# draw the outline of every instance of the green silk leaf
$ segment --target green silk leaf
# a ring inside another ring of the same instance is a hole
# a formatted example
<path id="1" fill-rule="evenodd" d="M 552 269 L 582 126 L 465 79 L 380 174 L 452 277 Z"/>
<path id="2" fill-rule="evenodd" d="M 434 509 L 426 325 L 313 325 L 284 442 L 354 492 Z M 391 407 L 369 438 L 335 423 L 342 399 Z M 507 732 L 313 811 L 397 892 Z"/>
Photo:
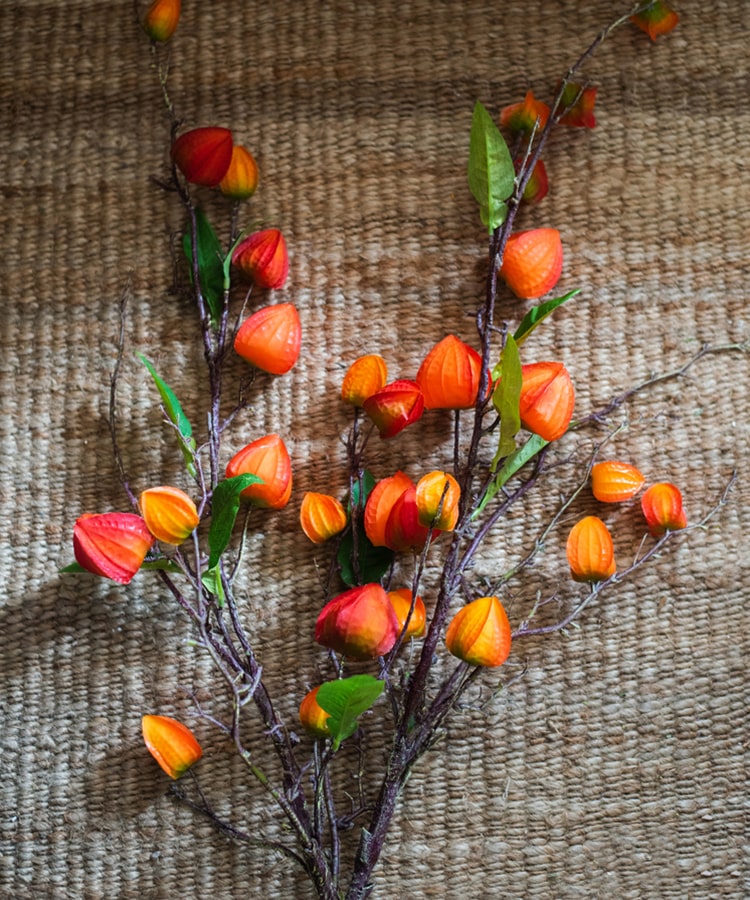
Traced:
<path id="1" fill-rule="evenodd" d="M 195 476 L 194 453 L 197 444 L 192 436 L 192 425 L 184 413 L 181 404 L 171 388 L 158 374 L 150 361 L 142 353 L 135 353 L 148 370 L 159 392 L 164 407 L 168 417 L 178 430 L 180 441 L 180 446 L 186 466 L 191 476 Z"/>
<path id="2" fill-rule="evenodd" d="M 484 106 L 478 100 L 474 108 L 470 137 L 468 176 L 469 187 L 480 208 L 481 219 L 491 233 L 504 222 L 507 214 L 506 200 L 512 195 L 515 185 L 515 170 L 509 150 L 497 126 Z"/>
<path id="3" fill-rule="evenodd" d="M 580 289 L 575 289 L 560 297 L 552 299 L 530 309 L 524 317 L 513 335 L 516 344 L 520 345 L 543 320 L 548 316 L 557 308 L 570 299 L 580 293 Z"/>
<path id="4" fill-rule="evenodd" d="M 512 454 L 516 450 L 515 437 L 521 426 L 519 408 L 522 383 L 522 369 L 516 341 L 508 335 L 499 366 L 500 376 L 492 396 L 492 402 L 500 417 L 499 441 L 497 451 L 492 464 L 493 472 L 500 460 Z"/>
<path id="5" fill-rule="evenodd" d="M 217 236 L 205 213 L 199 206 L 195 211 L 196 227 L 197 260 L 201 291 L 208 307 L 213 323 L 216 324 L 220 320 L 223 304 L 223 297 L 225 278 L 225 263 L 221 245 Z M 190 230 L 183 237 L 183 249 L 189 265 L 191 283 L 194 283 L 192 236 Z"/>
<path id="6" fill-rule="evenodd" d="M 369 470 L 364 470 L 361 478 L 354 481 L 348 505 L 348 512 L 351 518 L 353 510 L 359 510 L 356 518 L 357 534 L 356 551 L 359 573 L 359 578 L 354 567 L 355 545 L 352 527 L 345 533 L 339 545 L 337 560 L 342 581 L 349 587 L 379 581 L 388 570 L 394 560 L 394 552 L 384 547 L 375 547 L 366 535 L 363 514 L 367 499 L 377 481 Z"/>
<path id="7" fill-rule="evenodd" d="M 218 563 L 221 556 L 228 545 L 240 506 L 240 493 L 253 484 L 262 483 L 262 479 L 255 475 L 248 473 L 228 478 L 218 483 L 213 492 L 211 523 L 208 536 L 209 552 L 208 570 L 213 569 Z"/>
<path id="8" fill-rule="evenodd" d="M 343 537 L 340 543 L 337 557 L 342 581 L 350 587 L 379 581 L 388 570 L 394 560 L 394 552 L 385 547 L 376 547 L 371 543 L 364 530 L 363 522 L 360 516 L 357 532 L 357 558 L 359 573 L 358 578 L 354 566 L 354 542 L 353 533 L 350 529 Z"/>
<path id="9" fill-rule="evenodd" d="M 321 708 L 329 714 L 326 724 L 331 734 L 334 749 L 338 749 L 341 742 L 353 734 L 357 727 L 359 717 L 373 706 L 383 692 L 384 682 L 366 674 L 360 674 L 322 684 L 319 688 L 316 699 Z"/>
<path id="10" fill-rule="evenodd" d="M 477 518 L 505 484 L 546 446 L 549 442 L 534 434 L 520 447 L 504 460 L 503 465 L 497 473 L 495 477 L 488 487 L 480 503 L 471 518 Z"/>

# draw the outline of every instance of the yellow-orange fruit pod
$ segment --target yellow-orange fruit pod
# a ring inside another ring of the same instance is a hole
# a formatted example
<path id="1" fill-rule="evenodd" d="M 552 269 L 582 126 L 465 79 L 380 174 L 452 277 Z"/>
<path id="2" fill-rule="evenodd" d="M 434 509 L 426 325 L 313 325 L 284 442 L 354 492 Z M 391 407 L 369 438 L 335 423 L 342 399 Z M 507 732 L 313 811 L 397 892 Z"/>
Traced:
<path id="1" fill-rule="evenodd" d="M 453 531 L 457 523 L 459 511 L 460 488 L 455 478 L 446 472 L 440 471 L 433 471 L 422 477 L 416 485 L 416 502 L 418 510 L 419 521 L 421 525 L 434 528 L 443 531 Z"/>
<path id="2" fill-rule="evenodd" d="M 454 335 L 448 335 L 431 349 L 420 366 L 415 380 L 420 387 L 424 396 L 424 401 L 426 409 L 462 409 L 474 407 L 476 401 L 481 375 L 481 357 L 474 349 Z"/>
<path id="3" fill-rule="evenodd" d="M 682 504 L 682 496 L 680 491 L 673 483 L 657 483 L 650 486 L 641 499 L 642 510 L 648 524 L 650 533 L 657 537 L 668 531 L 679 530 L 686 527 L 687 519 Z"/>
<path id="4" fill-rule="evenodd" d="M 317 738 L 325 738 L 330 736 L 330 730 L 327 724 L 330 714 L 324 711 L 316 700 L 320 685 L 318 685 L 307 693 L 301 702 L 299 708 L 299 714 L 300 722 L 308 733 Z"/>
<path id="5" fill-rule="evenodd" d="M 357 407 L 362 407 L 366 400 L 383 389 L 387 382 L 387 368 L 385 360 L 378 354 L 369 354 L 358 358 L 349 367 L 342 383 L 341 396 L 343 401 Z"/>
<path id="6" fill-rule="evenodd" d="M 234 343 L 235 352 L 249 363 L 264 371 L 274 375 L 285 375 L 295 364 L 299 358 L 301 343 L 301 326 L 299 316 L 295 306 L 289 303 L 283 303 L 261 308 L 245 320 L 237 332 Z"/>
<path id="7" fill-rule="evenodd" d="M 251 485 L 242 492 L 241 497 L 262 508 L 281 509 L 288 503 L 292 488 L 292 475 L 290 458 L 283 440 L 276 434 L 271 434 L 251 442 L 238 452 L 227 464 L 226 473 L 227 478 L 243 474 L 253 474 L 263 480 L 259 483 Z"/>
<path id="8" fill-rule="evenodd" d="M 563 263 L 563 250 L 559 231 L 552 228 L 541 228 L 512 234 L 507 241 L 499 274 L 513 293 L 520 299 L 537 299 L 551 290 L 557 283 L 560 277 Z"/>
<path id="9" fill-rule="evenodd" d="M 523 427 L 548 441 L 557 440 L 565 433 L 572 417 L 575 401 L 575 391 L 569 373 L 563 364 L 558 362 L 541 362 L 522 366 L 522 384 L 519 408 L 520 417 Z"/>
<path id="10" fill-rule="evenodd" d="M 388 591 L 388 596 L 396 614 L 399 626 L 399 634 L 403 628 L 412 605 L 412 591 L 407 588 Z M 419 637 L 424 633 L 426 622 L 426 610 L 425 605 L 421 597 L 417 596 L 404 638 Z"/>
<path id="11" fill-rule="evenodd" d="M 252 196 L 257 189 L 259 178 L 259 172 L 256 160 L 246 148 L 240 145 L 234 145 L 228 170 L 219 183 L 219 189 L 222 194 L 234 200 L 245 200 Z"/>
<path id="12" fill-rule="evenodd" d="M 450 653 L 468 663 L 475 666 L 494 667 L 502 665 L 508 657 L 511 649 L 511 628 L 507 615 L 498 598 L 493 596 L 476 599 L 459 610 L 450 623 L 446 632 L 446 644 Z"/>
<path id="13" fill-rule="evenodd" d="M 347 522 L 347 516 L 343 506 L 336 498 L 326 494 L 310 492 L 304 494 L 300 509 L 300 524 L 305 534 L 313 543 L 321 544 L 338 534 L 343 530 Z"/>
<path id="14" fill-rule="evenodd" d="M 170 717 L 154 715 L 145 715 L 142 719 L 142 735 L 147 748 L 163 770 L 173 779 L 178 779 L 194 764 L 202 757 L 202 748 L 189 728 L 177 720 Z"/>
<path id="15" fill-rule="evenodd" d="M 633 498 L 640 490 L 645 482 L 645 478 L 635 466 L 624 462 L 611 460 L 597 463 L 591 469 L 591 483 L 593 496 L 601 502 L 614 503 L 625 501 Z"/>
<path id="16" fill-rule="evenodd" d="M 200 519 L 195 505 L 191 498 L 182 490 L 168 486 L 161 486 L 143 490 L 139 498 L 140 509 L 148 529 L 155 538 L 163 543 L 176 546 L 184 542 L 199 524 Z"/>
<path id="17" fill-rule="evenodd" d="M 73 531 L 74 556 L 78 564 L 91 573 L 106 577 L 121 584 L 128 584 L 140 568 L 154 540 L 142 517 L 132 513 L 116 513 L 84 514 L 77 519 Z"/>
<path id="18" fill-rule="evenodd" d="M 181 10 L 181 0 L 154 0 L 142 20 L 142 27 L 148 37 L 155 41 L 166 42 L 172 35 L 178 26 Z"/>
<path id="19" fill-rule="evenodd" d="M 616 570 L 613 542 L 609 531 L 603 521 L 595 516 L 586 516 L 574 525 L 568 536 L 566 550 L 572 578 L 580 582 L 597 582 L 605 580 L 614 574 Z"/>

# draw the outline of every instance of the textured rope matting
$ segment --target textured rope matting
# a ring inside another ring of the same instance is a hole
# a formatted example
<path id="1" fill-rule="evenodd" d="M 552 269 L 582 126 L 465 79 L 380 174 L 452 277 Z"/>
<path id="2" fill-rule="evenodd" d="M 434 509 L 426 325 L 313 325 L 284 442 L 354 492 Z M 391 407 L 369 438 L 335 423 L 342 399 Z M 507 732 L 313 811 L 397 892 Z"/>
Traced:
<path id="1" fill-rule="evenodd" d="M 110 453 L 106 406 L 123 292 L 128 284 L 127 343 L 119 389 L 121 445 L 134 488 L 184 481 L 150 383 L 133 352 L 146 352 L 192 412 L 205 391 L 194 311 L 171 291 L 170 231 L 181 226 L 176 202 L 153 182 L 165 173 L 168 123 L 147 42 L 136 28 L 130 2 L 6 2 L 0 6 L 0 181 L 2 322 L 0 700 L 0 896 L 11 898 L 309 897 L 304 879 L 270 851 L 236 846 L 167 794 L 166 779 L 144 752 L 139 729 L 143 712 L 176 714 L 196 727 L 207 752 L 200 771 L 218 810 L 253 834 L 276 834 L 270 808 L 210 724 L 197 718 L 189 690 L 210 705 L 214 678 L 174 603 L 145 573 L 125 589 L 89 578 L 57 575 L 72 560 L 72 524 L 82 512 L 127 508 Z M 287 378 L 260 378 L 252 409 L 236 423 L 235 448 L 272 429 L 286 436 L 294 459 L 294 501 L 251 538 L 244 607 L 282 715 L 292 721 L 303 685 L 319 678 L 325 655 L 311 643 L 314 618 L 323 602 L 312 549 L 299 536 L 295 513 L 304 490 L 345 491 L 339 434 L 347 425 L 336 396 L 344 366 L 362 351 L 381 352 L 395 376 L 412 377 L 424 352 L 450 330 L 473 343 L 472 311 L 481 295 L 485 239 L 465 177 L 471 112 L 477 98 L 495 113 L 531 88 L 543 98 L 600 27 L 627 5 L 609 0 L 554 0 L 270 3 L 186 0 L 171 59 L 170 93 L 186 123 L 228 125 L 257 156 L 263 177 L 250 216 L 284 228 L 293 261 L 285 298 L 298 304 L 305 334 L 301 362 Z M 715 502 L 735 467 L 740 476 L 729 502 L 703 532 L 694 533 L 582 616 L 579 630 L 519 645 L 508 673 L 527 673 L 483 709 L 465 708 L 410 780 L 377 874 L 377 898 L 746 897 L 748 892 L 746 661 L 750 655 L 750 487 L 748 358 L 731 352 L 703 358 L 687 375 L 643 394 L 612 418 L 627 424 L 608 449 L 642 467 L 650 480 L 674 480 L 682 486 L 689 518 L 696 520 Z M 573 372 L 581 415 L 650 375 L 680 367 L 705 341 L 717 347 L 750 339 L 748 306 L 747 51 L 749 4 L 676 2 L 683 22 L 657 45 L 629 27 L 605 44 L 585 71 L 599 87 L 596 130 L 556 135 L 548 153 L 551 195 L 519 223 L 559 227 L 567 254 L 560 288 L 584 290 L 527 344 L 538 358 L 561 358 Z M 559 498 L 551 486 L 501 529 L 478 564 L 478 574 L 498 572 L 528 547 Z M 446 460 L 448 420 L 436 415 L 382 450 L 378 477 L 421 457 L 425 465 Z M 528 585 L 561 578 L 567 518 L 550 539 Z M 634 511 L 610 516 L 624 564 L 636 551 Z M 497 318 L 517 321 L 525 306 L 505 298 Z M 596 510 L 585 491 L 575 514 Z M 487 676 L 480 704 L 497 682 Z"/>

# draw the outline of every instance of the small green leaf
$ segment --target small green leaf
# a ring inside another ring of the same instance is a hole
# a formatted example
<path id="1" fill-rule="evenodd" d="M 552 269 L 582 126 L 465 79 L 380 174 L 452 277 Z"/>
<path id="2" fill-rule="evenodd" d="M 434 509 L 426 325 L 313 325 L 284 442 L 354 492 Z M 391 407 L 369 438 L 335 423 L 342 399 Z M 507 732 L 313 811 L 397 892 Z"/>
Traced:
<path id="1" fill-rule="evenodd" d="M 208 570 L 213 569 L 217 564 L 222 554 L 228 545 L 240 506 L 240 495 L 242 491 L 253 484 L 262 483 L 262 479 L 255 475 L 248 473 L 232 477 L 218 483 L 213 492 L 212 499 L 212 514 L 208 537 L 209 551 Z"/>
<path id="2" fill-rule="evenodd" d="M 513 336 L 519 346 L 538 325 L 558 307 L 573 297 L 580 293 L 580 289 L 575 289 L 560 297 L 552 299 L 530 309 L 521 322 L 515 332 Z"/>
<path id="3" fill-rule="evenodd" d="M 349 529 L 340 542 L 337 559 L 340 569 L 340 575 L 345 584 L 350 587 L 379 581 L 382 576 L 387 572 L 394 559 L 394 552 L 385 547 L 376 547 L 371 543 L 364 530 L 363 522 L 360 517 L 357 533 L 357 557 L 359 572 L 359 579 L 356 575 L 353 562 L 354 550 L 353 532 Z"/>
<path id="4" fill-rule="evenodd" d="M 200 207 L 195 209 L 196 226 L 196 237 L 198 268 L 201 290 L 208 307 L 214 325 L 219 321 L 222 312 L 225 277 L 224 255 L 218 238 L 206 215 Z M 189 265 L 191 283 L 194 282 L 193 268 L 192 237 L 190 230 L 183 237 L 183 249 Z"/>
<path id="5" fill-rule="evenodd" d="M 546 446 L 549 442 L 534 434 L 525 443 L 506 458 L 502 466 L 489 486 L 476 510 L 472 515 L 472 519 L 477 518 L 488 504 L 505 484 Z"/>
<path id="6" fill-rule="evenodd" d="M 192 425 L 185 415 L 178 399 L 167 383 L 162 380 L 149 360 L 142 353 L 135 353 L 148 370 L 159 392 L 165 410 L 170 420 L 177 428 L 180 438 L 180 447 L 188 470 L 191 476 L 195 476 L 194 453 L 197 444 L 192 436 Z"/>
<path id="7" fill-rule="evenodd" d="M 505 202 L 512 194 L 515 186 L 515 169 L 507 145 L 493 119 L 481 103 L 477 102 L 474 109 L 471 129 L 468 174 L 469 187 L 480 207 L 480 217 L 491 233 L 504 221 L 507 214 L 507 206 Z"/>
<path id="8" fill-rule="evenodd" d="M 225 595 L 222 581 L 218 565 L 205 571 L 201 578 L 203 584 L 206 589 L 217 598 L 220 606 L 224 606 Z"/>
<path id="9" fill-rule="evenodd" d="M 317 702 L 330 717 L 326 723 L 330 731 L 335 749 L 356 730 L 359 717 L 373 706 L 382 693 L 385 683 L 365 673 L 338 680 L 327 682 L 321 685 L 316 696 Z"/>
<path id="10" fill-rule="evenodd" d="M 519 407 L 522 382 L 522 370 L 517 345 L 513 337 L 508 335 L 500 363 L 500 377 L 492 397 L 492 402 L 500 417 L 500 431 L 498 448 L 491 469 L 495 470 L 500 460 L 515 452 L 515 437 L 520 428 L 520 418 Z"/>

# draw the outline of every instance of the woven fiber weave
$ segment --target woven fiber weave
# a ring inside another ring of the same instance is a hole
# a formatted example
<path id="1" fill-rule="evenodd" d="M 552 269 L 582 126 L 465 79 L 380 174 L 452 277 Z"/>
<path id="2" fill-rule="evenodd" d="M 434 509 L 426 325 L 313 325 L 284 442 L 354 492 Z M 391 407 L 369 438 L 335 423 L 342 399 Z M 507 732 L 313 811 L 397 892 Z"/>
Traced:
<path id="1" fill-rule="evenodd" d="M 143 352 L 196 415 L 206 388 L 194 312 L 173 287 L 172 237 L 183 227 L 177 202 L 155 182 L 167 174 L 169 125 L 150 50 L 129 2 L 5 0 L 0 8 L 0 215 L 4 240 L 0 263 L 0 529 L 0 897 L 16 899 L 312 898 L 305 878 L 270 850 L 237 845 L 168 794 L 167 779 L 147 755 L 140 736 L 141 715 L 157 711 L 191 723 L 205 748 L 200 774 L 218 811 L 255 836 L 280 837 L 273 809 L 193 702 L 211 705 L 216 681 L 209 661 L 190 642 L 190 626 L 156 580 L 142 572 L 125 588 L 86 576 L 59 575 L 72 558 L 71 528 L 81 513 L 128 508 L 112 458 L 106 411 L 124 293 L 126 346 L 118 388 L 120 443 L 132 486 L 188 485 L 148 376 L 133 354 Z M 364 351 L 382 353 L 396 377 L 412 377 L 427 349 L 449 332 L 475 343 L 474 311 L 482 294 L 487 240 L 466 184 L 469 127 L 477 98 L 495 115 L 530 89 L 544 98 L 600 28 L 628 8 L 614 0 L 467 0 L 304 0 L 276 3 L 186 0 L 171 51 L 169 93 L 185 124 L 230 126 L 260 161 L 261 185 L 247 216 L 282 227 L 292 256 L 289 282 L 273 299 L 295 302 L 302 318 L 303 350 L 299 366 L 284 378 L 260 377 L 252 408 L 235 422 L 234 449 L 270 430 L 285 435 L 292 454 L 296 484 L 289 508 L 264 518 L 250 537 L 242 603 L 281 714 L 292 722 L 303 690 L 328 670 L 311 632 L 323 598 L 315 563 L 324 557 L 300 536 L 296 515 L 304 490 L 346 493 L 341 443 L 348 421 L 337 394 L 345 366 Z M 716 503 L 735 468 L 739 479 L 717 516 L 591 608 L 571 632 L 518 643 L 505 676 L 522 675 L 483 708 L 499 677 L 488 677 L 410 779 L 376 875 L 375 898 L 742 898 L 749 895 L 747 660 L 750 656 L 750 403 L 748 354 L 727 348 L 702 358 L 682 377 L 656 384 L 611 415 L 610 426 L 623 425 L 606 451 L 682 488 L 689 520 L 695 521 Z M 528 352 L 567 363 L 576 385 L 579 416 L 631 386 L 684 365 L 704 343 L 719 348 L 748 342 L 748 68 L 749 3 L 674 1 L 682 22 L 656 44 L 629 25 L 605 42 L 584 70 L 598 90 L 596 129 L 558 132 L 546 154 L 552 190 L 541 206 L 521 212 L 520 227 L 559 227 L 566 250 L 560 290 L 583 290 L 529 339 Z M 477 565 L 476 578 L 502 571 L 530 546 L 559 498 L 552 487 L 503 524 Z M 433 414 L 421 430 L 377 447 L 378 478 L 415 459 L 426 467 L 447 463 L 449 419 Z M 570 514 L 553 534 L 527 582 L 503 598 L 515 623 L 532 591 L 560 580 Z M 611 519 L 623 566 L 636 552 L 637 504 Z M 502 294 L 497 321 L 517 321 L 529 306 Z M 604 425 L 571 443 L 579 467 Z M 561 489 L 571 487 L 580 468 L 561 466 Z M 585 490 L 574 514 L 597 511 Z M 377 767 L 383 750 L 376 735 L 369 754 Z M 247 371 L 238 359 L 228 369 L 234 379 Z"/>

